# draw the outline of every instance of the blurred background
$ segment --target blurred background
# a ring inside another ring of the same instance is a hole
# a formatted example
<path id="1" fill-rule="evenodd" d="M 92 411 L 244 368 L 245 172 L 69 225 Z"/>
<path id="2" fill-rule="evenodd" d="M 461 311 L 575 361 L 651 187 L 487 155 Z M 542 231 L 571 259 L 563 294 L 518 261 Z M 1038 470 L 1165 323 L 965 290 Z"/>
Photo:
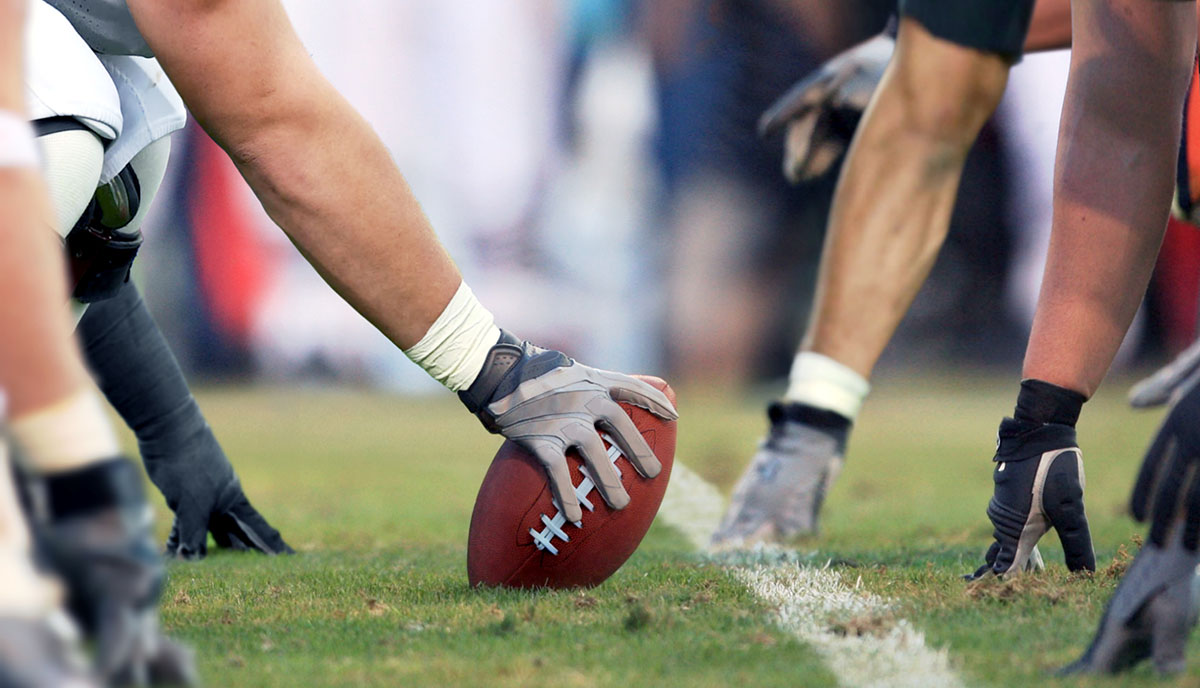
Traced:
<path id="1" fill-rule="evenodd" d="M 322 70 L 379 131 L 467 280 L 505 328 L 601 367 L 663 374 L 677 384 L 754 388 L 782 382 L 803 331 L 836 173 L 804 186 L 790 187 L 781 176 L 782 140 L 757 138 L 754 125 L 762 109 L 824 60 L 881 30 L 893 3 L 882 0 L 482 0 L 467 3 L 432 0 L 284 0 L 295 26 Z M 199 381 L 338 382 L 416 394 L 440 388 L 338 298 L 271 223 L 222 152 L 193 124 L 175 137 L 172 168 L 151 220 L 137 274 L 152 309 L 190 376 Z M 1029 56 L 1014 70 L 1005 101 L 971 156 L 947 247 L 881 367 L 883 372 L 950 366 L 1016 371 L 1033 312 L 1050 223 L 1051 172 L 1068 59 L 1065 52 Z M 1126 366 L 1159 362 L 1191 341 L 1196 327 L 1200 234 L 1183 224 L 1171 228 L 1154 282 L 1118 364 Z"/>

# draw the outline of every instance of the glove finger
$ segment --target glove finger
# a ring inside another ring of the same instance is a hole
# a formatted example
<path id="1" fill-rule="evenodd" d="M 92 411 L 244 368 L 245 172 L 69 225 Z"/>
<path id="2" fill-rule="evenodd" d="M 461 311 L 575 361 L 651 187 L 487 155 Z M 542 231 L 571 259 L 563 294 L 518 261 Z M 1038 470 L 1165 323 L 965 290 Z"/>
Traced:
<path id="1" fill-rule="evenodd" d="M 208 515 L 207 510 L 200 510 L 188 502 L 184 502 L 176 513 L 171 532 L 166 545 L 166 555 L 172 557 L 188 560 L 201 560 L 207 555 L 208 522 Z"/>
<path id="2" fill-rule="evenodd" d="M 611 397 L 619 403 L 627 403 L 648 411 L 662 420 L 673 421 L 678 419 L 678 413 L 674 405 L 664 393 L 648 383 L 624 374 L 607 371 L 597 371 L 598 375 L 607 388 Z"/>
<path id="3" fill-rule="evenodd" d="M 809 172 L 811 155 L 817 135 L 817 129 L 821 116 L 820 111 L 813 110 L 804 113 L 791 121 L 787 127 L 784 145 L 783 173 L 786 179 L 794 185 L 814 176 Z"/>
<path id="4" fill-rule="evenodd" d="M 758 132 L 761 137 L 769 136 L 777 132 L 792 120 L 810 109 L 820 107 L 828 97 L 837 75 L 833 72 L 821 69 L 817 71 L 793 85 L 764 112 L 758 121 Z"/>
<path id="5" fill-rule="evenodd" d="M 641 475 L 647 478 L 654 478 L 660 473 L 662 465 L 632 420 L 619 406 L 614 405 L 613 409 L 604 412 L 597 424 L 607 432 L 620 451 Z"/>
<path id="6" fill-rule="evenodd" d="M 1146 522 L 1153 501 L 1154 491 L 1158 476 L 1169 460 L 1174 450 L 1173 434 L 1163 426 L 1159 430 L 1144 457 L 1131 495 L 1130 505 L 1131 513 L 1138 522 Z"/>
<path id="7" fill-rule="evenodd" d="M 1176 390 L 1181 388 L 1191 379 L 1200 374 L 1200 340 L 1196 341 L 1171 362 L 1149 377 L 1135 384 L 1129 391 L 1129 403 L 1136 408 L 1148 408 L 1166 404 L 1171 398 Z"/>
<path id="8" fill-rule="evenodd" d="M 628 504 L 630 498 L 623 486 L 616 468 L 611 461 L 601 439 L 592 427 L 580 432 L 568 432 L 569 438 L 574 442 L 588 469 L 589 476 L 605 501 L 614 509 L 620 510 Z"/>
<path id="9" fill-rule="evenodd" d="M 1057 532 L 1064 551 L 1066 565 L 1070 571 L 1095 570 L 1095 557 L 1083 497 L 1084 476 L 1081 455 L 1076 451 L 1067 451 L 1058 455 L 1048 470 L 1043 487 L 1042 502 L 1047 519 Z"/>
<path id="10" fill-rule="evenodd" d="M 547 444 L 539 444 L 533 448 L 533 453 L 546 472 L 552 494 L 563 513 L 566 520 L 573 523 L 580 521 L 582 517 L 582 511 L 573 485 L 571 481 L 570 471 L 564 454 L 559 450 Z"/>
<path id="11" fill-rule="evenodd" d="M 1164 546 L 1169 532 L 1175 521 L 1178 509 L 1178 502 L 1183 483 L 1188 471 L 1187 461 L 1178 450 L 1176 443 L 1172 441 L 1168 450 L 1170 459 L 1155 491 L 1152 508 L 1152 520 L 1149 538 L 1152 543 L 1160 547 Z"/>
<path id="12" fill-rule="evenodd" d="M 1022 570 L 1030 552 L 1047 528 L 1044 521 L 1031 522 L 1027 513 L 1012 508 L 993 497 L 988 506 L 987 514 L 994 528 L 993 536 L 996 544 L 993 572 L 997 575 L 1003 575 L 1014 569 L 1018 571 Z"/>
<path id="13" fill-rule="evenodd" d="M 971 573 L 963 575 L 963 578 L 968 581 L 972 581 L 977 580 L 987 575 L 992 569 L 998 553 L 1000 546 L 998 542 L 993 541 L 985 553 L 985 563 Z"/>
<path id="14" fill-rule="evenodd" d="M 235 538 L 249 548 L 265 554 L 291 554 L 295 551 L 284 541 L 279 531 L 272 527 L 267 521 L 249 502 L 244 493 L 239 495 L 233 505 L 223 513 L 215 515 L 210 521 L 209 527 L 218 543 L 224 539 Z"/>

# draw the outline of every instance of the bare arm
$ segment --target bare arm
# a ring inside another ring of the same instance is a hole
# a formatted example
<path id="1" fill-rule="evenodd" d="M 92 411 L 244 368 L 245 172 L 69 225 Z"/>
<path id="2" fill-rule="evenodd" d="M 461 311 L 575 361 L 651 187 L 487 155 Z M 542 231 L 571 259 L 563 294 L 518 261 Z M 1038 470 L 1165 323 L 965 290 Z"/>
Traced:
<path id="1" fill-rule="evenodd" d="M 1028 52 L 1047 51 L 1071 47 L 1071 23 L 1070 0 L 1038 0 L 1035 7 L 1024 49 Z"/>
<path id="2" fill-rule="evenodd" d="M 334 289 L 402 349 L 415 344 L 442 311 L 462 280 L 455 266 L 445 252 L 385 146 L 367 123 L 317 70 L 277 0 L 130 0 L 129 6 L 137 24 L 199 123 L 230 155 L 270 215 Z"/>
<path id="3" fill-rule="evenodd" d="M 5 295 L 0 302 L 0 357 L 0 388 L 7 397 L 9 417 L 18 417 L 56 402 L 84 389 L 87 378 L 71 330 L 67 309 L 66 279 L 60 246 L 52 230 L 52 216 L 41 177 L 33 164 L 0 167 L 0 246 L 0 287 Z M 21 121 L 26 117 L 21 72 L 25 0 L 0 0 L 0 116 Z M 20 142 L 0 137 L 0 146 L 18 146 Z"/>

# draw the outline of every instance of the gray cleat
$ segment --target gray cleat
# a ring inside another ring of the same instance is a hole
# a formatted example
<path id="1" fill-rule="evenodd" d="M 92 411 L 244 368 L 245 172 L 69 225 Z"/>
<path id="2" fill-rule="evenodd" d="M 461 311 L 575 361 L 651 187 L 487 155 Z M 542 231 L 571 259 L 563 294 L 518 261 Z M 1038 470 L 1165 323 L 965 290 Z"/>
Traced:
<path id="1" fill-rule="evenodd" d="M 0 688 L 98 688 L 99 684 L 88 672 L 87 664 L 78 645 L 78 635 L 70 621 L 61 612 L 50 616 L 38 618 L 0 617 Z"/>
<path id="2" fill-rule="evenodd" d="M 721 525 L 713 536 L 713 545 L 743 546 L 761 542 L 779 542 L 817 533 L 819 514 L 825 495 L 841 470 L 850 421 L 837 414 L 796 403 L 774 403 L 767 409 L 771 426 L 752 461 L 736 487 L 731 504 Z"/>
<path id="3" fill-rule="evenodd" d="M 62 580 L 67 588 L 69 609 L 95 647 L 95 669 L 105 683 L 116 686 L 190 686 L 198 682 L 190 652 L 164 636 L 158 625 L 157 604 L 166 573 L 153 536 L 150 507 L 145 500 L 140 471 L 125 459 L 113 459 L 77 471 L 44 477 L 34 490 L 34 533 L 47 564 Z"/>

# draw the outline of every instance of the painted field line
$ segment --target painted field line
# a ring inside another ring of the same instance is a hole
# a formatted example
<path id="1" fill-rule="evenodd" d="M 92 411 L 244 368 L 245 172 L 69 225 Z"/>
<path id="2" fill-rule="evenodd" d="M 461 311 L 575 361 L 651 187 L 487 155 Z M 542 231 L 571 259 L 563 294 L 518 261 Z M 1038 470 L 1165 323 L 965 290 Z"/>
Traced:
<path id="1" fill-rule="evenodd" d="M 676 460 L 658 517 L 682 533 L 693 545 L 716 563 L 730 567 L 749 589 L 774 609 L 775 623 L 818 651 L 841 686 L 880 688 L 960 688 L 964 685 L 949 663 L 947 652 L 928 648 L 922 633 L 908 622 L 889 613 L 892 605 L 886 600 L 859 590 L 843 581 L 840 572 L 812 565 L 812 558 L 784 548 L 758 546 L 753 549 L 713 552 L 708 541 L 720 521 L 726 502 L 719 490 Z M 860 635 L 834 630 L 834 623 L 862 627 L 867 631 Z"/>

